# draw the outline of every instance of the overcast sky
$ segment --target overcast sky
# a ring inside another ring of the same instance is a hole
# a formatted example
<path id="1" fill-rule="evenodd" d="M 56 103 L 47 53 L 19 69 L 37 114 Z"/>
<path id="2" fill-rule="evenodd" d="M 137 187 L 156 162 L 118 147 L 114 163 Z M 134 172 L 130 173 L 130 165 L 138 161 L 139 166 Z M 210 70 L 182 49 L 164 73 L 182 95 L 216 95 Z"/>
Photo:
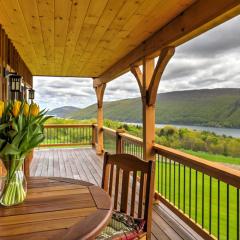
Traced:
<path id="1" fill-rule="evenodd" d="M 159 87 L 158 92 L 165 92 L 183 90 L 209 88 L 240 88 L 240 18 L 239 16 L 182 45 L 177 48 L 174 56 L 170 61 L 164 73 Z M 50 109 L 63 106 L 68 106 L 85 107 L 96 102 L 95 94 L 92 85 L 92 80 L 84 78 L 34 77 L 34 88 L 36 91 L 36 100 L 42 107 Z M 138 87 L 136 81 L 131 73 L 128 73 L 107 84 L 104 99 L 106 101 L 136 97 L 140 96 Z"/>

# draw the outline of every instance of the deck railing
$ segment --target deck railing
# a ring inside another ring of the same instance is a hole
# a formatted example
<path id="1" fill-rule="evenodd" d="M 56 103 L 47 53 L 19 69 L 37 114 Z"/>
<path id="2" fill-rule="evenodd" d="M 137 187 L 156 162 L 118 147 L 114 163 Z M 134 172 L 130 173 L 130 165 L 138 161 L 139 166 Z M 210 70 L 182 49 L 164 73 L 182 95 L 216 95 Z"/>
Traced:
<path id="1" fill-rule="evenodd" d="M 69 146 L 90 145 L 94 145 L 96 141 L 96 128 L 94 124 L 49 124 L 44 126 L 44 130 L 45 138 L 44 142 L 39 146 L 42 147 L 57 147 Z"/>
<path id="2" fill-rule="evenodd" d="M 155 199 L 158 200 L 178 216 L 205 239 L 240 239 L 240 172 L 232 169 L 223 165 L 214 163 L 182 152 L 174 149 L 155 144 L 153 150 L 156 154 L 156 168 Z M 92 145 L 94 146 L 97 141 L 97 125 L 93 124 L 84 124 L 64 125 L 60 124 L 52 125 L 45 125 L 45 141 L 40 147 Z M 122 130 L 115 130 L 103 127 L 104 139 L 104 145 L 105 151 L 116 153 L 128 153 L 143 158 L 143 140 L 126 133 Z"/>
<path id="3" fill-rule="evenodd" d="M 174 149 L 155 144 L 153 150 L 156 154 L 156 166 L 155 199 L 159 201 L 166 206 L 205 239 L 240 239 L 240 171 L 232 169 L 221 164 L 217 164 L 182 152 Z M 117 131 L 103 127 L 105 139 L 105 151 L 129 153 L 139 157 L 143 157 L 143 142 L 141 138 L 137 138 L 122 131 Z"/>

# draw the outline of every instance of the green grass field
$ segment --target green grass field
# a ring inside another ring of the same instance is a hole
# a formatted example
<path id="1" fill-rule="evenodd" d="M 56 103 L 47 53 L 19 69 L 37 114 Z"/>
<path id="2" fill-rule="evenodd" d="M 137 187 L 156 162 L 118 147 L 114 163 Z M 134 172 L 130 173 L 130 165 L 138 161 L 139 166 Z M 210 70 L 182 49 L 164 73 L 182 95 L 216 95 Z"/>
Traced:
<path id="1" fill-rule="evenodd" d="M 216 162 L 225 163 L 240 165 L 240 158 L 236 158 L 228 156 L 219 155 L 215 154 L 211 154 L 206 152 L 202 152 L 198 151 L 198 152 L 190 150 L 181 149 L 181 151 L 188 153 L 201 158 L 212 161 Z"/>

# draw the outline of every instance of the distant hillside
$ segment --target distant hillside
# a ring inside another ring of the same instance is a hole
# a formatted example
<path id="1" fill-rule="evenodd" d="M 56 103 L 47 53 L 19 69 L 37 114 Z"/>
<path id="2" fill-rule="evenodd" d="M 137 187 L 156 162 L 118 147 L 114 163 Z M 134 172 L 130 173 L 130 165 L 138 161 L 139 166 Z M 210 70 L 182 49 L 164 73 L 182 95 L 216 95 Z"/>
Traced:
<path id="1" fill-rule="evenodd" d="M 59 117 L 64 118 L 68 115 L 76 111 L 79 111 L 80 109 L 80 108 L 69 106 L 62 106 L 64 107 L 60 107 L 52 110 L 47 113 L 50 115 L 51 115 Z"/>
<path id="2" fill-rule="evenodd" d="M 200 125 L 206 126 L 227 127 L 231 127 L 240 128 L 240 89 L 204 89 L 202 90 L 195 90 L 171 92 L 158 94 L 156 109 L 156 123 L 171 124 Z M 142 107 L 140 98 L 135 98 L 133 99 L 128 99 L 104 103 L 104 117 L 114 120 L 129 122 L 141 122 L 141 115 Z M 67 117 L 78 119 L 96 118 L 97 110 L 96 103 L 86 108 L 68 114 Z"/>

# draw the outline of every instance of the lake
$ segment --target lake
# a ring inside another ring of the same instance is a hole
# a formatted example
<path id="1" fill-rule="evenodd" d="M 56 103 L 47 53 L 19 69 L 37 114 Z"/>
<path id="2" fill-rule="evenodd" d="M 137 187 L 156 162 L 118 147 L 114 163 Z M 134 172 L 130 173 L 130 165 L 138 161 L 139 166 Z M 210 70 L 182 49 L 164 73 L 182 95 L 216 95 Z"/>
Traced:
<path id="1" fill-rule="evenodd" d="M 218 135 L 222 135 L 231 136 L 236 138 L 240 138 L 240 129 L 228 128 L 224 128 L 208 127 L 200 126 L 184 125 L 166 124 L 155 124 L 156 128 L 161 128 L 167 125 L 176 126 L 174 127 L 181 128 L 186 128 L 194 130 L 204 131 L 213 132 L 217 134 Z M 143 124 L 137 123 L 129 123 L 127 124 L 141 125 Z"/>

